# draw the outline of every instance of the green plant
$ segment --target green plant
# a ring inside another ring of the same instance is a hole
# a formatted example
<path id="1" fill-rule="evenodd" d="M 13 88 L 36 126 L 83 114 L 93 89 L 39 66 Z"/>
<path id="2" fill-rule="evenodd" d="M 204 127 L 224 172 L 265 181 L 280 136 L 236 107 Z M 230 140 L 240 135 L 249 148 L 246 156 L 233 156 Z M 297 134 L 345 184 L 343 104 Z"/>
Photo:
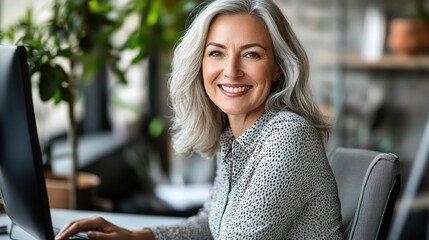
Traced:
<path id="1" fill-rule="evenodd" d="M 29 9 L 25 16 L 14 25 L 4 31 L 0 31 L 0 43 L 18 44 L 23 45 L 27 48 L 31 79 L 38 84 L 40 98 L 44 101 L 53 101 L 57 103 L 64 101 L 68 104 L 68 116 L 70 123 L 69 139 L 71 143 L 72 175 L 72 202 L 75 202 L 76 186 L 75 172 L 79 169 L 77 149 L 77 129 L 75 117 L 75 101 L 80 98 L 82 91 L 90 82 L 93 77 L 102 67 L 107 65 L 121 83 L 126 83 L 125 73 L 126 69 L 120 69 L 119 64 L 121 52 L 128 49 L 136 50 L 137 54 L 128 65 L 129 66 L 139 62 L 150 53 L 157 53 L 166 49 L 170 49 L 176 43 L 184 29 L 189 15 L 202 0 L 130 0 L 125 5 L 119 6 L 113 5 L 114 1 L 88 0 L 56 0 L 51 9 L 52 17 L 44 22 L 34 22 L 33 12 Z M 116 34 L 131 15 L 138 15 L 139 23 L 128 37 L 126 42 L 114 45 L 111 41 L 114 34 Z"/>
<path id="2" fill-rule="evenodd" d="M 149 88 L 148 97 L 149 101 L 148 118 L 156 117 L 162 113 L 159 112 L 161 107 L 156 104 L 164 99 L 158 99 L 158 90 L 163 83 L 159 79 L 160 66 L 169 66 L 170 58 L 161 58 L 171 53 L 174 46 L 184 31 L 188 23 L 190 23 L 193 17 L 194 10 L 201 6 L 202 0 L 136 0 L 128 2 L 124 7 L 127 17 L 137 15 L 139 24 L 133 29 L 124 45 L 124 49 L 129 49 L 134 50 L 136 54 L 131 63 L 140 62 L 143 58 L 148 58 L 149 62 L 148 67 L 148 74 Z"/>
<path id="3" fill-rule="evenodd" d="M 122 82 L 126 82 L 124 72 L 118 65 L 120 49 L 110 42 L 112 34 L 123 24 L 121 14 L 110 2 L 102 3 L 97 1 L 75 0 L 56 0 L 52 7 L 52 17 L 43 23 L 34 23 L 32 10 L 28 10 L 26 16 L 15 25 L 11 27 L 0 35 L 1 42 L 9 41 L 10 43 L 24 45 L 27 49 L 31 78 L 38 82 L 38 86 L 40 98 L 45 101 L 53 100 L 56 104 L 62 101 L 68 102 L 68 116 L 70 124 L 69 138 L 71 146 L 72 172 L 71 176 L 72 190 L 72 203 L 75 202 L 76 187 L 75 183 L 76 179 L 75 172 L 79 169 L 77 149 L 77 130 L 75 116 L 75 102 L 82 90 L 102 66 L 106 64 L 118 78 Z"/>
<path id="4" fill-rule="evenodd" d="M 126 13 L 124 16 L 131 16 L 136 13 L 139 17 L 139 24 L 131 33 L 123 48 L 130 49 L 137 49 L 138 53 L 133 60 L 133 63 L 139 62 L 143 58 L 147 56 L 150 52 L 155 50 L 158 51 L 169 50 L 177 42 L 185 28 L 187 23 L 192 17 L 193 10 L 202 3 L 202 0 L 136 0 L 132 1 L 129 1 L 124 7 Z"/>
<path id="5" fill-rule="evenodd" d="M 203 1 L 199 0 L 136 0 L 128 2 L 125 6 L 128 17 L 137 15 L 139 24 L 133 29 L 124 45 L 124 49 L 129 49 L 134 50 L 136 54 L 132 61 L 134 63 L 138 62 L 144 58 L 148 58 L 148 85 L 149 89 L 148 94 L 148 109 L 146 109 L 143 123 L 144 137 L 148 139 L 147 143 L 153 153 L 157 155 L 164 173 L 168 174 L 169 170 L 168 141 L 166 132 L 167 124 L 163 117 L 162 106 L 158 103 L 165 101 L 165 97 L 159 96 L 165 82 L 160 81 L 160 76 L 161 66 L 169 66 L 170 58 L 162 58 L 171 53 L 174 45 L 181 36 L 187 26 L 192 20 L 194 14 Z"/>

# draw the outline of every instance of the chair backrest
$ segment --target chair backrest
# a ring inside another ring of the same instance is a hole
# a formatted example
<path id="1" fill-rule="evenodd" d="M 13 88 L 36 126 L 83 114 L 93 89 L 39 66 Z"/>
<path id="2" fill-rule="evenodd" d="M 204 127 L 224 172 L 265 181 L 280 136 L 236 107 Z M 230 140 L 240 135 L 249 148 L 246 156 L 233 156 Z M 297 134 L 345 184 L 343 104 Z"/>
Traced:
<path id="1" fill-rule="evenodd" d="M 396 155 L 389 153 L 383 153 L 361 149 L 343 148 L 337 148 L 329 156 L 329 161 L 336 179 L 340 199 L 343 224 L 343 228 L 346 235 L 346 239 L 351 239 L 355 240 L 360 239 L 365 240 L 386 239 L 388 232 L 395 204 L 400 188 L 400 182 L 399 161 Z"/>

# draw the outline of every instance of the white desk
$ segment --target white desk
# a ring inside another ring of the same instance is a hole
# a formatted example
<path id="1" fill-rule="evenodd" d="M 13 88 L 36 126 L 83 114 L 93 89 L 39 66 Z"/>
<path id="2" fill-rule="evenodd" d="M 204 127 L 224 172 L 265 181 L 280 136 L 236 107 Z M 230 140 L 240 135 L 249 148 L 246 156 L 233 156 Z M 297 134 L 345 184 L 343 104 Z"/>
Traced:
<path id="1" fill-rule="evenodd" d="M 130 229 L 140 229 L 144 227 L 151 227 L 181 222 L 184 218 L 174 217 L 151 216 L 145 215 L 128 214 L 116 213 L 100 212 L 86 211 L 66 210 L 62 209 L 51 209 L 51 215 L 54 228 L 55 227 L 60 228 L 70 221 L 82 218 L 96 215 L 101 216 L 113 223 L 120 226 Z M 20 239 L 25 240 L 29 240 L 34 239 L 22 231 L 19 227 L 15 226 L 14 229 L 14 236 Z M 8 232 L 10 229 L 11 222 L 6 214 L 0 214 L 0 225 L 8 224 Z M 4 235 L 0 235 L 0 240 L 9 240 L 9 236 L 6 234 Z"/>

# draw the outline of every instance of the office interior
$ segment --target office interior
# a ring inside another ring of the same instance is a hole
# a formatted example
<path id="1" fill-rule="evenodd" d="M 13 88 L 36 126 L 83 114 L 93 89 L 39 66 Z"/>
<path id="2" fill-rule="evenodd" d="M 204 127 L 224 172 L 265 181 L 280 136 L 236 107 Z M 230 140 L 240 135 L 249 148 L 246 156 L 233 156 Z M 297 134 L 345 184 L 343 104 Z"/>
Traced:
<path id="1" fill-rule="evenodd" d="M 429 148 L 429 141 L 425 137 L 429 124 L 429 109 L 427 105 L 429 88 L 429 2 L 416 0 L 377 1 L 345 0 L 275 0 L 288 18 L 307 51 L 310 63 L 310 81 L 312 89 L 322 111 L 332 119 L 334 126 L 327 147 L 327 153 L 338 147 L 361 148 L 397 154 L 401 163 L 401 191 L 396 203 L 396 210 L 400 209 L 401 201 L 411 187 L 410 182 L 416 183 L 401 236 L 405 239 L 429 239 L 429 202 L 428 165 L 429 155 L 424 154 Z M 79 170 L 96 178 L 90 202 L 74 207 L 88 210 L 185 217 L 196 213 L 206 198 L 215 172 L 214 161 L 205 159 L 196 154 L 186 157 L 175 155 L 168 134 L 168 128 L 171 115 L 168 105 L 167 82 L 172 45 L 151 54 L 129 68 L 126 75 L 127 84 L 118 83 L 110 72 L 102 68 L 75 103 L 79 130 Z M 60 176 L 70 174 L 70 148 L 68 144 L 69 122 L 67 116 L 67 104 L 41 100 L 35 83 L 33 97 L 40 141 L 50 172 Z M 25 15 L 27 7 L 33 9 L 35 20 L 43 22 L 52 14 L 51 9 L 54 0 L 0 0 L 0 33 L 10 27 Z M 112 41 L 122 42 L 126 40 L 129 33 L 138 26 L 138 16 L 134 16 L 112 37 Z M 403 30 L 406 21 L 426 24 L 419 35 L 416 30 L 396 39 L 402 29 L 396 29 L 394 25 L 401 25 Z M 136 53 L 131 50 L 121 52 L 123 62 L 130 61 Z M 133 0 L 114 0 L 114 4 L 119 7 Z M 184 1 L 184 8 L 201 1 Z M 170 1 L 159 1 L 163 7 Z M 399 42 L 409 39 L 411 43 Z"/>

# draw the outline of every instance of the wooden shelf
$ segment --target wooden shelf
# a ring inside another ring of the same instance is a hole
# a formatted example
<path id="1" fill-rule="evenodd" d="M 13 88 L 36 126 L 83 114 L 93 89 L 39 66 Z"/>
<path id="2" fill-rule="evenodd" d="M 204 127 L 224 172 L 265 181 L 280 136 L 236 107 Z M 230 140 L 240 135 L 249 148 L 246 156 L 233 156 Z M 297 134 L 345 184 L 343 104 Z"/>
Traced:
<path id="1" fill-rule="evenodd" d="M 383 56 L 381 59 L 374 61 L 370 61 L 365 59 L 361 56 L 357 54 L 348 54 L 340 58 L 334 55 L 330 54 L 320 54 L 318 58 L 319 64 L 323 67 L 334 67 L 339 64 L 343 65 L 346 69 L 353 69 L 360 70 L 358 69 L 371 70 L 407 70 L 416 71 L 418 70 L 429 71 L 429 55 L 410 56 L 406 56 L 394 55 L 392 54 Z"/>

